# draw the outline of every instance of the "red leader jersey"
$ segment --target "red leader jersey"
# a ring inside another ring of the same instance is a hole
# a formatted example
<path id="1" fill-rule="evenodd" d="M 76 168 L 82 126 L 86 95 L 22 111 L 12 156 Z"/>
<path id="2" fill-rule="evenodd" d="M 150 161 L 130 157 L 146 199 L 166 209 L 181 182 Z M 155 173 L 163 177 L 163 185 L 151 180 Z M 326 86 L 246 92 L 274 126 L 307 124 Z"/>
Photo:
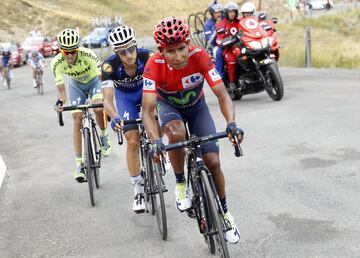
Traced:
<path id="1" fill-rule="evenodd" d="M 144 69 L 143 78 L 143 93 L 156 93 L 159 98 L 178 108 L 184 108 L 194 106 L 204 95 L 203 91 L 204 77 L 211 88 L 222 83 L 221 77 L 216 70 L 209 56 L 205 50 L 196 46 L 189 46 L 188 63 L 183 69 L 178 70 L 171 67 L 159 53 L 157 53 L 151 57 L 149 59 Z"/>

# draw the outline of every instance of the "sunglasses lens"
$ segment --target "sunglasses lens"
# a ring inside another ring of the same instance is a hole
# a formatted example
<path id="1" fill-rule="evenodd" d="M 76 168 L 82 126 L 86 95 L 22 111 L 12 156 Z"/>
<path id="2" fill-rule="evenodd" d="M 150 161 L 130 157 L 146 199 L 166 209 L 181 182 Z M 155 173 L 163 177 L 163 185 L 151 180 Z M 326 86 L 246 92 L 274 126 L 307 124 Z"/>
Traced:
<path id="1" fill-rule="evenodd" d="M 134 52 L 136 49 L 136 45 L 132 45 L 134 46 L 130 46 L 129 48 L 117 50 L 116 52 L 119 54 L 124 56 L 128 53 L 130 53 L 130 54 Z"/>
<path id="2" fill-rule="evenodd" d="M 65 55 L 70 55 L 68 54 L 73 55 L 77 53 L 77 48 L 76 50 L 70 51 L 64 51 L 63 49 L 62 53 Z"/>

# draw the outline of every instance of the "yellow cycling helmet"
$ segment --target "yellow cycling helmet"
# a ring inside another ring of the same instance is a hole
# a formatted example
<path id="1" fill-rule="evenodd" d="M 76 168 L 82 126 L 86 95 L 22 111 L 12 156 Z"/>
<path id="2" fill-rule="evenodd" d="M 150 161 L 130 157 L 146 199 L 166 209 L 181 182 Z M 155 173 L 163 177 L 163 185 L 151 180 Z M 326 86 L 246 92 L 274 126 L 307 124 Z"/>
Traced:
<path id="1" fill-rule="evenodd" d="M 76 30 L 70 29 L 65 29 L 59 33 L 57 37 L 57 40 L 61 49 L 68 50 L 73 50 L 79 47 L 79 40 L 80 39 L 79 35 Z"/>

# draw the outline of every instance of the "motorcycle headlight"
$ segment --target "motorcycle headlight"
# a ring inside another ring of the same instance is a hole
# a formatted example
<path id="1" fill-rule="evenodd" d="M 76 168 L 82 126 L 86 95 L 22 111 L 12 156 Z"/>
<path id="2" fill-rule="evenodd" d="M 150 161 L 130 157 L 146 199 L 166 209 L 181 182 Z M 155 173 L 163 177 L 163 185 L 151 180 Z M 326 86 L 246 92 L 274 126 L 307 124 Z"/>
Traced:
<path id="1" fill-rule="evenodd" d="M 257 41 L 252 41 L 248 43 L 251 48 L 255 50 L 261 49 L 262 47 L 261 43 Z"/>

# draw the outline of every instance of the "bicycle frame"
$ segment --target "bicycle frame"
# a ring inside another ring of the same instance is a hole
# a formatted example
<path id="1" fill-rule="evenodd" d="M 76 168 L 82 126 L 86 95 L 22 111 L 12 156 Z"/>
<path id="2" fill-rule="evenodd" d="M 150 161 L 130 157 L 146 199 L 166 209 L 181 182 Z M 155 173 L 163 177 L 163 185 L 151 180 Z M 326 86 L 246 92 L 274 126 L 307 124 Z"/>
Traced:
<path id="1" fill-rule="evenodd" d="M 99 162 L 100 164 L 101 155 L 97 155 L 94 145 L 95 140 L 98 141 L 99 146 L 100 146 L 100 142 L 98 134 L 96 129 L 96 125 L 95 121 L 90 112 L 88 108 L 87 110 L 87 107 L 83 113 L 82 122 L 82 130 L 81 128 L 82 136 L 82 164 L 84 164 L 86 160 L 85 159 L 85 150 L 86 146 L 84 146 L 84 134 L 88 132 L 90 133 L 90 138 L 91 148 L 92 154 L 95 160 L 95 167 L 100 167 Z M 93 139 L 95 134 L 97 139 Z M 99 149 L 100 154 L 101 154 L 101 150 Z"/>

